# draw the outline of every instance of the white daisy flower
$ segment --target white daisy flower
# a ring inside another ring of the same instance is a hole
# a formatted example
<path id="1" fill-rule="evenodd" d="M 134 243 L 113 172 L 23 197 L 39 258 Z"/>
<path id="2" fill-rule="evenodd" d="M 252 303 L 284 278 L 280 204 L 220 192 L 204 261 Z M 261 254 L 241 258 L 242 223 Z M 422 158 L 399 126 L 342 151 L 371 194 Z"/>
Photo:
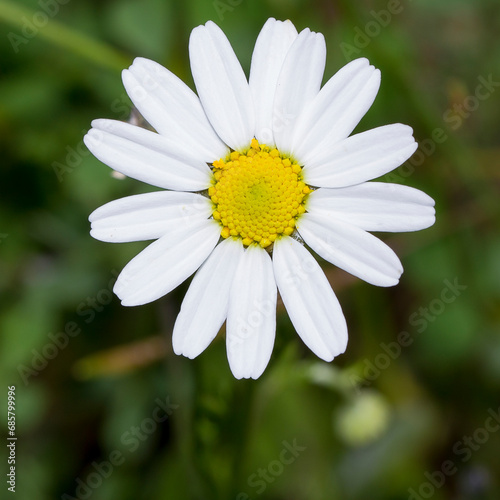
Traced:
<path id="1" fill-rule="evenodd" d="M 329 262 L 374 285 L 389 286 L 397 284 L 403 268 L 395 252 L 368 231 L 415 231 L 434 224 L 433 200 L 420 191 L 405 186 L 369 181 L 388 173 L 409 158 L 417 148 L 410 127 L 394 123 L 348 137 L 373 102 L 380 85 L 380 72 L 362 58 L 347 64 L 321 88 L 327 50 L 323 36 L 306 29 L 299 34 L 290 21 L 268 20 L 257 38 L 248 82 L 228 39 L 213 21 L 192 30 L 189 46 L 191 67 L 198 96 L 171 72 L 153 61 L 138 57 L 122 77 L 132 102 L 157 133 L 115 120 L 95 120 L 84 142 L 97 158 L 120 173 L 165 190 L 123 198 L 104 205 L 90 215 L 92 237 L 109 242 L 156 240 L 126 265 L 113 288 L 126 307 L 149 303 L 170 292 L 196 271 L 173 329 L 173 351 L 193 359 L 206 349 L 226 322 L 227 356 L 235 378 L 259 378 L 269 361 L 275 338 L 277 289 L 300 338 L 318 356 L 328 362 L 346 350 L 347 328 L 341 307 L 323 271 L 302 242 Z"/>

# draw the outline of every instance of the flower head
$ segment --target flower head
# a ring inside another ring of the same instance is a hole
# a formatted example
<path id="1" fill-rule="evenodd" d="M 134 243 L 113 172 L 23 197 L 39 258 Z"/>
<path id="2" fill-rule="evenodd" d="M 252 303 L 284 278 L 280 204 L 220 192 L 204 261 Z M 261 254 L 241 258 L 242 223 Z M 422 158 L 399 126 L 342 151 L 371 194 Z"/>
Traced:
<path id="1" fill-rule="evenodd" d="M 173 329 L 173 351 L 194 359 L 212 342 L 226 319 L 227 354 L 231 370 L 237 378 L 260 377 L 270 358 L 275 338 L 277 289 L 299 336 L 316 355 L 328 362 L 347 348 L 347 329 L 342 310 L 323 272 L 303 242 L 329 262 L 379 287 L 396 285 L 403 270 L 393 250 L 367 231 L 414 231 L 434 224 L 433 200 L 420 191 L 404 186 L 370 181 L 396 168 L 411 156 L 417 147 L 410 127 L 394 123 L 348 137 L 373 102 L 380 84 L 380 73 L 363 58 L 347 64 L 321 88 L 326 56 L 324 37 L 305 28 L 299 35 L 291 22 L 268 19 L 257 39 L 248 82 L 225 34 L 212 21 L 193 30 L 189 43 L 190 61 L 198 96 L 171 72 L 153 61 L 139 58 L 123 74 L 123 82 L 132 102 L 157 133 L 130 124 L 111 120 L 95 120 L 84 141 L 97 158 L 123 174 L 165 190 L 123 198 L 104 205 L 90 215 L 92 237 L 109 242 L 156 240 L 126 265 L 113 288 L 125 306 L 145 304 L 167 294 L 195 272 Z"/>

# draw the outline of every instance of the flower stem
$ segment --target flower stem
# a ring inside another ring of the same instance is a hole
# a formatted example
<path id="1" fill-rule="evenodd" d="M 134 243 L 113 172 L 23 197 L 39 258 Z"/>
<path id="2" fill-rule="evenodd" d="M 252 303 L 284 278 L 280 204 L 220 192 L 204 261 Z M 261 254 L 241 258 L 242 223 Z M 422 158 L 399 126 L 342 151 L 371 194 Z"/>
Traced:
<path id="1" fill-rule="evenodd" d="M 237 382 L 233 405 L 233 424 L 231 428 L 231 440 L 233 447 L 233 468 L 232 479 L 230 485 L 228 499 L 234 500 L 239 495 L 246 484 L 246 480 L 245 476 L 248 472 L 245 467 L 248 466 L 248 455 L 250 440 L 252 433 L 252 426 L 254 419 L 254 397 L 256 385 L 256 380 L 242 380 Z"/>

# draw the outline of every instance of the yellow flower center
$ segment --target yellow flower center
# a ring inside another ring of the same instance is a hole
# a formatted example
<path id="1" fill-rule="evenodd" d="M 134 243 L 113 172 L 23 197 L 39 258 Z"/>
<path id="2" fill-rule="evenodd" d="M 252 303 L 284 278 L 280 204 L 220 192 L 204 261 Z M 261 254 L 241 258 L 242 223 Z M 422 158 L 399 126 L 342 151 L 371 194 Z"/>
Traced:
<path id="1" fill-rule="evenodd" d="M 305 212 L 304 202 L 306 195 L 312 191 L 302 180 L 301 167 L 289 158 L 281 155 L 278 150 L 259 144 L 257 140 L 253 139 L 249 150 L 244 153 L 233 152 L 225 159 L 218 160 L 213 163 L 213 183 L 209 190 L 209 195 L 214 205 L 213 217 L 222 225 L 221 236 L 226 239 L 231 236 L 241 238 L 245 247 L 255 242 L 265 249 L 279 237 L 293 233 L 298 216 Z"/>

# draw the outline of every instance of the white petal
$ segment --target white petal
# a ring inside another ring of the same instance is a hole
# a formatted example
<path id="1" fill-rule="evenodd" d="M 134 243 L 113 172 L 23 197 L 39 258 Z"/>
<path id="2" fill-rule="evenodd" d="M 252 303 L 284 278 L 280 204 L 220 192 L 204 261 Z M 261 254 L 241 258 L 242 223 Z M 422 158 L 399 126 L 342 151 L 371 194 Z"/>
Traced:
<path id="1" fill-rule="evenodd" d="M 253 102 L 248 83 L 242 68 L 227 38 L 218 26 L 210 21 L 204 26 L 200 26 L 192 30 L 189 45 L 189 49 L 191 68 L 198 94 L 204 109 L 213 127 L 225 143 L 235 150 L 240 150 L 248 147 L 254 135 L 255 123 Z"/>
<path id="2" fill-rule="evenodd" d="M 330 148 L 325 150 L 303 168 L 305 182 L 314 186 L 335 188 L 355 185 L 381 176 L 391 171 L 406 161 L 414 153 L 418 146 L 413 137 L 411 127 L 400 124 L 391 124 L 357 134 L 337 143 Z"/>
<path id="3" fill-rule="evenodd" d="M 198 194 L 172 191 L 162 191 L 131 196 L 113 201 L 104 205 L 96 210 L 90 215 L 89 219 L 92 224 L 91 235 L 98 240 L 112 242 L 124 242 L 156 239 L 187 224 L 192 225 L 209 218 L 212 211 L 211 203 L 209 199 Z"/>
<path id="4" fill-rule="evenodd" d="M 186 191 L 197 191 L 206 189 L 209 185 L 212 174 L 206 163 L 185 155 L 177 146 L 166 138 L 155 133 L 127 123 L 110 120 L 93 120 L 91 129 L 84 138 L 84 142 L 91 152 L 101 161 L 121 173 L 146 183 L 167 189 Z"/>
<path id="5" fill-rule="evenodd" d="M 298 36 L 293 43 L 288 52 L 278 79 L 277 88 L 275 96 L 273 114 L 273 130 L 275 142 L 279 150 L 283 153 L 291 153 L 293 130 L 296 122 L 302 112 L 317 94 L 320 88 L 326 61 L 326 45 L 322 34 L 305 29 Z"/>
<path id="6" fill-rule="evenodd" d="M 338 71 L 325 85 L 303 113 L 295 129 L 292 149 L 292 153 L 302 165 L 308 165 L 318 153 L 320 154 L 329 149 L 335 144 L 348 137 L 373 103 L 380 85 L 380 71 L 369 65 L 368 60 L 363 58 L 351 62 Z"/>
<path id="7" fill-rule="evenodd" d="M 237 378 L 257 378 L 261 375 L 268 363 L 271 355 L 274 343 L 276 323 L 276 308 L 277 292 L 271 260 L 268 253 L 262 248 L 255 246 L 250 246 L 246 251 L 240 262 L 231 292 L 226 329 L 227 354 L 232 373 Z"/>
<path id="8" fill-rule="evenodd" d="M 396 232 L 421 230 L 431 226 L 435 221 L 434 200 L 421 191 L 407 186 L 385 183 L 369 182 L 350 187 L 333 189 L 322 188 L 312 191 L 307 200 L 307 211 L 314 214 L 319 213 L 356 226 L 367 231 L 383 231 Z"/>
<path id="9" fill-rule="evenodd" d="M 250 89 L 252 93 L 256 114 L 255 136 L 259 142 L 269 145 L 274 145 L 273 129 L 273 104 L 277 86 L 278 78 L 286 56 L 293 42 L 297 37 L 297 31 L 291 21 L 277 21 L 270 17 L 263 27 L 257 39 L 253 53 L 249 81 Z"/>
<path id="10" fill-rule="evenodd" d="M 135 105 L 147 121 L 160 133 L 176 143 L 187 152 L 201 160 L 210 163 L 226 155 L 228 151 L 227 147 L 217 135 L 208 120 L 197 96 L 189 87 L 170 71 L 154 61 L 142 58 L 136 58 L 128 70 L 124 70 L 122 74 L 123 82 L 128 94 Z"/>
<path id="11" fill-rule="evenodd" d="M 304 213 L 297 223 L 297 229 L 308 245 L 319 255 L 326 260 L 354 275 L 372 284 L 380 286 L 392 286 L 397 284 L 403 271 L 402 265 L 393 250 L 376 237 L 359 228 L 327 217 L 321 214 Z"/>
<path id="12" fill-rule="evenodd" d="M 274 242 L 273 259 L 275 276 L 281 297 L 293 324 L 297 332 L 307 346 L 320 358 L 329 361 L 339 354 L 345 351 L 347 343 L 347 326 L 341 307 L 322 269 L 313 257 L 300 243 L 289 237 L 284 237 Z"/>
<path id="13" fill-rule="evenodd" d="M 128 263 L 122 271 L 115 284 L 114 291 L 122 301 L 122 305 L 127 306 L 142 305 L 153 301 L 165 295 L 175 288 L 196 271 L 212 251 L 220 238 L 220 225 L 211 219 L 193 226 L 183 228 L 177 232 L 169 233 L 151 244 Z"/>
<path id="14" fill-rule="evenodd" d="M 238 265 L 243 254 L 243 247 L 240 241 L 229 238 L 219 244 L 195 275 L 183 300 L 180 312 L 176 320 L 173 332 L 173 348 L 175 353 L 194 358 L 204 351 L 211 341 L 215 338 L 227 316 L 230 292 Z"/>

